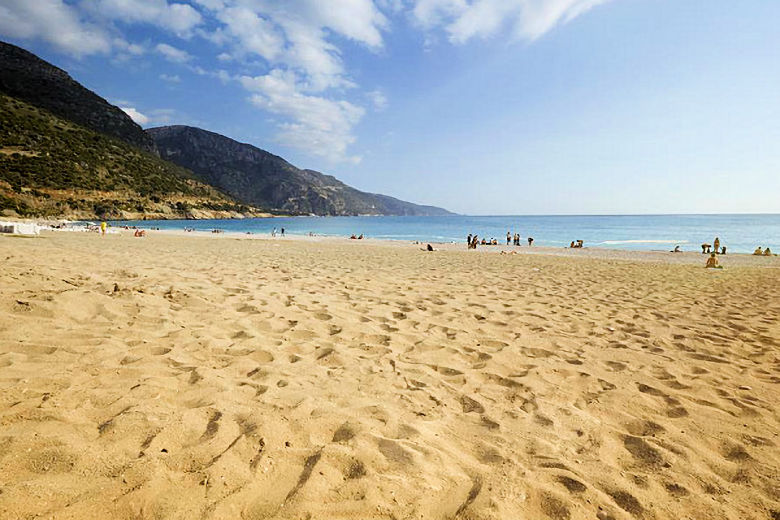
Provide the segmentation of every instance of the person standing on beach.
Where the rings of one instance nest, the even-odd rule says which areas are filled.
[[[281,236],[284,237],[285,235],[285,230],[282,226],[281,231]]]
[[[510,231],[507,231],[506,238],[506,245],[510,245],[511,243],[511,235]]]
[[[105,221],[102,221],[100,225],[101,235],[103,235],[104,236],[106,234],[107,224]]]
[[[467,245],[469,249],[471,248],[472,238],[472,234],[469,234],[467,237]]]
[[[532,237],[528,237],[527,242],[528,240],[528,245],[531,246],[532,246],[532,244],[534,240]]]

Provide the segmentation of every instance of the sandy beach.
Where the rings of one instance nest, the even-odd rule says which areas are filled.
[[[182,236],[153,232],[147,237],[49,232],[35,238],[0,238],[0,518],[430,519],[780,519],[780,257],[723,256],[723,270],[705,270],[703,255],[612,251],[525,250],[517,256],[466,251],[463,244],[427,254],[418,245],[338,240],[245,240],[230,236]]]

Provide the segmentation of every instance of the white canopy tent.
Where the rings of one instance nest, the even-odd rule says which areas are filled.
[[[0,221],[0,233],[4,234],[21,235],[40,235],[40,227],[34,223]]]

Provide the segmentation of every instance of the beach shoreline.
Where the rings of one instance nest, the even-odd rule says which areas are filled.
[[[189,231],[172,229],[154,229],[138,227],[147,231],[150,236],[157,235],[193,238],[267,241],[273,243],[284,241],[298,241],[310,243],[321,243],[367,245],[422,249],[429,243],[438,251],[464,251],[468,253],[480,253],[518,255],[536,255],[562,257],[604,259],[631,261],[656,262],[672,264],[705,264],[708,255],[691,251],[673,253],[669,250],[637,250],[586,246],[582,248],[519,245],[515,246],[502,244],[494,245],[480,245],[474,250],[468,250],[465,243],[425,241],[417,241],[383,238],[379,239],[369,237],[358,240],[343,236],[318,235],[310,236],[305,234],[289,233],[273,237],[268,234],[222,231],[218,233],[202,230]],[[780,258],[776,255],[769,257],[757,256],[746,253],[729,253],[725,255],[718,255],[723,266],[746,266],[780,268]],[[108,228],[110,233],[132,236],[134,229],[116,226]],[[63,230],[47,229],[43,233],[57,233]]]

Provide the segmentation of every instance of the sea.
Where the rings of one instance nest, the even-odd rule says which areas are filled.
[[[685,251],[701,251],[701,243],[712,243],[715,237],[732,252],[751,253],[757,246],[768,247],[780,254],[780,214],[721,214],[716,215],[695,215],[521,216],[425,216],[283,217],[244,219],[206,220],[166,220],[114,221],[113,225],[172,230],[193,229],[197,232],[210,232],[216,228],[225,232],[267,235],[284,228],[286,235],[307,235],[347,237],[353,234],[373,239],[430,242],[465,242],[468,234],[476,234],[480,237],[494,238],[505,245],[507,232],[520,234],[523,245],[527,245],[527,237],[534,237],[534,246],[566,247],[574,240],[582,240],[587,247],[639,250],[672,250],[677,244]]]

